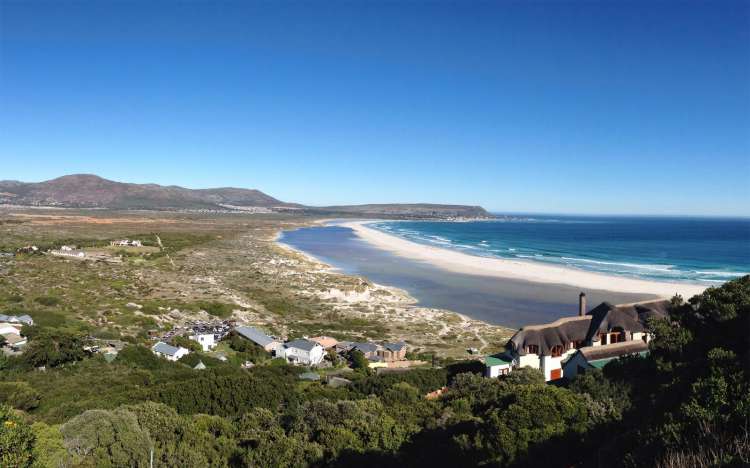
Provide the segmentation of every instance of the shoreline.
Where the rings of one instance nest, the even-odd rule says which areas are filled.
[[[572,286],[585,290],[591,289],[634,294],[648,294],[668,299],[677,294],[687,299],[704,291],[708,287],[686,283],[662,282],[622,277],[526,261],[474,256],[460,252],[417,243],[370,228],[366,225],[375,221],[350,221],[336,224],[352,229],[359,238],[371,245],[401,257],[428,263],[442,269],[462,274],[520,280],[536,283]]]

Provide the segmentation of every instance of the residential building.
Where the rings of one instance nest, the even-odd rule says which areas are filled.
[[[27,343],[27,339],[19,334],[11,333],[0,333],[0,335],[4,338],[5,342],[5,346],[9,347],[13,349],[17,349],[21,347]]]
[[[618,342],[606,345],[590,346],[579,349],[574,355],[563,364],[563,373],[565,378],[571,379],[577,375],[584,372],[589,369],[598,368],[602,368],[611,361],[627,355],[635,355],[644,356],[648,354],[648,345],[644,340],[637,339],[633,340]]]
[[[485,358],[485,376],[491,378],[495,378],[502,375],[506,375],[511,372],[513,361],[512,357],[505,353],[501,353],[489,356]]]
[[[277,353],[284,357],[289,362],[294,364],[309,365],[318,365],[323,361],[324,353],[323,347],[319,343],[304,339],[298,339],[283,344],[283,345]]]
[[[121,240],[111,241],[110,244],[111,246],[124,247],[142,247],[142,242],[139,240],[134,240],[125,239]]]
[[[0,334],[2,335],[11,334],[20,336],[20,331],[21,325],[14,323],[9,323],[0,323]]]
[[[274,352],[278,353],[282,345],[281,342],[267,335],[254,327],[246,326],[235,327],[234,331],[240,336],[251,341],[269,352],[274,353]]]
[[[188,349],[181,347],[175,347],[163,342],[157,342],[152,348],[152,352],[158,356],[165,358],[171,361],[177,361],[182,357],[190,353]]]
[[[321,345],[324,349],[328,349],[336,347],[338,341],[334,338],[326,336],[319,336],[310,338],[308,339]]]
[[[582,292],[579,298],[579,315],[574,317],[565,317],[548,324],[526,326],[522,328],[511,338],[506,347],[506,352],[492,357],[504,361],[511,360],[511,369],[515,367],[530,367],[540,369],[543,373],[546,381],[563,378],[563,364],[582,348],[604,346],[623,342],[638,341],[646,344],[651,338],[647,331],[646,324],[647,320],[653,317],[665,317],[669,306],[669,301],[657,301],[646,303],[616,306],[605,302],[586,313],[586,296]],[[501,375],[508,368],[494,359],[487,359],[487,376]],[[625,347],[610,348],[610,353],[620,350],[625,354],[629,354]]]
[[[14,324],[18,324],[33,325],[34,322],[31,316],[24,314],[25,315],[16,316],[0,314],[0,322],[4,322]]]
[[[189,340],[190,339],[197,342],[201,345],[203,351],[209,351],[216,346],[214,333],[200,333],[189,336]]]
[[[50,250],[49,253],[55,256],[60,256],[80,258],[85,258],[85,252],[78,250],[70,250]]]
[[[406,352],[407,348],[406,343],[402,342],[396,343],[385,343],[378,349],[377,354],[386,362],[392,362],[404,360],[406,356]]]

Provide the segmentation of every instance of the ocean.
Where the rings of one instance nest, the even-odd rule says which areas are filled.
[[[416,242],[459,251],[472,255],[526,260],[615,275],[653,280],[687,282],[712,286],[750,273],[750,219],[657,217],[545,216],[534,215],[502,220],[467,222],[393,221],[373,223],[370,227]]]

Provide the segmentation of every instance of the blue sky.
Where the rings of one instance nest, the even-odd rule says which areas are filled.
[[[389,202],[433,202],[479,204],[493,211],[527,212],[750,215],[750,4],[746,2],[302,2],[4,2],[0,4],[0,178],[38,181],[72,173],[93,173],[117,180],[201,187],[230,186],[258,188],[282,200],[314,204]]]

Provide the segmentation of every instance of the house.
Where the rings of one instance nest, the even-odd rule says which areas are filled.
[[[385,343],[377,352],[378,356],[382,358],[386,362],[391,362],[400,361],[405,359],[407,347],[405,342],[399,342],[397,343]]]
[[[564,378],[571,379],[589,369],[598,368],[602,368],[607,364],[612,361],[627,355],[635,355],[644,356],[648,354],[648,344],[642,340],[629,340],[606,345],[590,346],[579,349],[574,355],[563,364]]]
[[[278,352],[281,347],[281,342],[278,341],[253,327],[246,326],[235,327],[235,332],[242,337],[251,341],[269,352]]]
[[[5,333],[1,336],[5,339],[5,346],[9,347],[13,349],[17,349],[27,343],[27,339],[19,334],[11,333]]]
[[[350,351],[355,350],[359,351],[369,360],[375,362],[387,363],[404,360],[405,358],[407,348],[406,343],[401,342],[395,343],[388,343],[380,344],[365,342],[360,343],[351,343],[348,350]]]
[[[189,336],[189,340],[190,339],[197,342],[201,345],[203,351],[209,351],[216,346],[214,333],[200,333]]]
[[[176,347],[160,341],[152,347],[152,352],[158,356],[165,358],[171,361],[177,361],[182,357],[190,353],[188,349],[181,347]]]
[[[376,344],[365,342],[360,343],[356,342],[351,344],[349,350],[352,351],[356,350],[362,353],[364,357],[368,359],[375,358],[377,355],[378,347]]]
[[[0,322],[4,322],[8,323],[17,324],[33,325],[34,323],[33,318],[26,314],[18,316],[14,316],[2,314],[0,314]]]
[[[604,346],[623,342],[638,341],[646,344],[651,338],[647,331],[646,322],[651,318],[665,317],[669,306],[669,301],[656,301],[647,303],[616,306],[605,302],[586,313],[586,295],[582,292],[579,298],[579,315],[574,317],[565,317],[548,324],[526,326],[520,329],[509,341],[503,357],[493,356],[494,358],[511,361],[510,369],[517,367],[530,367],[540,369],[543,373],[546,381],[556,380],[563,377],[563,364],[582,348]],[[486,361],[487,376],[501,372],[505,367],[493,359]],[[619,350],[628,355],[624,347],[610,348],[611,352]]]
[[[57,256],[62,256],[80,258],[85,258],[85,252],[78,250],[74,250],[70,249],[68,250],[50,250],[50,254]]]
[[[326,336],[319,336],[310,338],[308,339],[321,345],[324,349],[328,349],[336,347],[339,342],[334,338]]]
[[[0,335],[4,335],[9,334],[20,336],[20,330],[21,326],[19,324],[9,323],[0,323]]]
[[[198,370],[205,370],[206,368],[205,364],[204,364],[201,359],[193,368],[193,369]]]
[[[513,362],[513,358],[505,353],[494,354],[485,358],[485,377],[494,378],[510,373]]]
[[[318,343],[304,339],[298,339],[283,344],[283,345],[277,352],[289,362],[295,364],[310,365],[314,366],[319,364],[323,361],[324,353],[323,347]]]
[[[122,247],[142,247],[142,242],[138,240],[132,240],[125,239],[121,240],[111,241],[110,244],[111,246]]]

